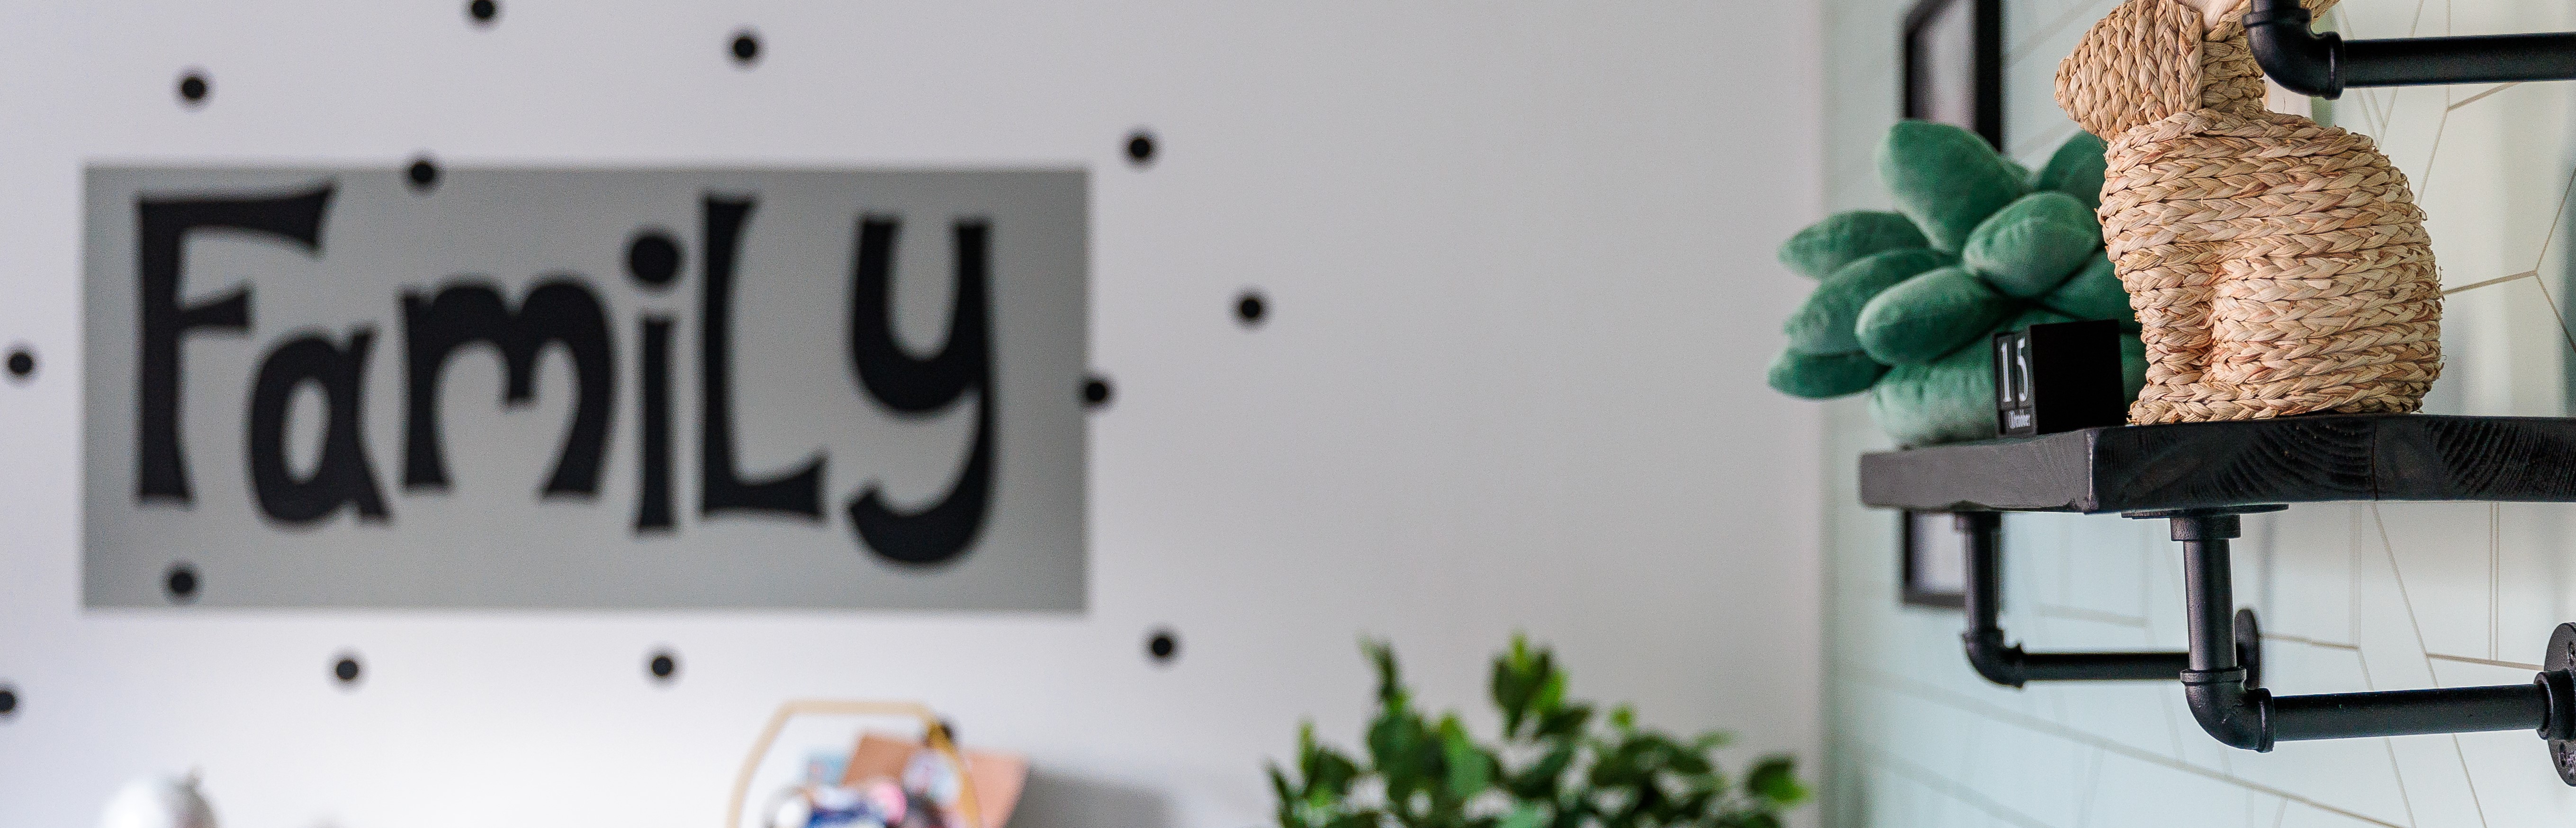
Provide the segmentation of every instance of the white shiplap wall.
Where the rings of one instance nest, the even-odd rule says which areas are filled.
[[[2172,684],[2098,684],[1994,688],[1971,674],[1959,653],[1960,614],[1897,607],[1892,516],[1856,505],[1853,456],[1884,445],[1858,402],[1828,404],[1830,823],[1835,826],[2339,826],[2513,826],[2566,823],[2576,792],[2559,783],[2532,734],[2504,733],[2285,744],[2269,755],[2225,749],[2200,732]],[[2286,693],[2526,682],[2551,627],[2576,617],[2575,506],[2471,503],[2304,506],[2250,519],[2238,553],[2239,600],[2264,613],[2268,683]],[[2329,109],[2336,123],[2373,135],[2415,182],[2448,287],[2534,274],[2450,296],[2445,323],[2446,373],[2429,406],[2439,413],[2565,415],[2569,337],[2555,312],[2568,303],[2567,233],[2552,233],[2570,177],[2571,84],[2354,91]],[[2017,516],[2008,521],[2006,627],[2033,649],[2181,647],[2180,556],[2160,525],[2111,517]],[[1834,209],[1882,205],[1869,154],[1895,111],[1897,21],[1906,2],[1836,3],[1829,19],[1828,192]],[[2074,129],[2050,100],[2055,66],[2110,0],[2007,0],[2008,151],[2028,161],[2043,157]],[[2351,37],[2476,34],[2576,29],[2576,11],[2560,3],[2349,0],[2333,22]]]

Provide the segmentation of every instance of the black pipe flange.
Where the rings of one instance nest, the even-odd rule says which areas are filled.
[[[2542,660],[2543,671],[2534,679],[2547,690],[2550,705],[2549,720],[2542,730],[2552,765],[2565,784],[2576,787],[2576,624],[2562,623],[2552,633]]]

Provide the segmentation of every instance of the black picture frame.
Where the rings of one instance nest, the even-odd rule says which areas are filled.
[[[1902,48],[1903,118],[1951,123],[1977,133],[2000,151],[2004,148],[2002,0],[1919,0],[1905,15]],[[1964,67],[1951,62],[1963,56],[1969,63]]]
[[[1907,510],[1899,512],[1899,602],[1909,606],[1946,609],[1962,609],[1965,605],[1966,562],[1966,536],[1955,528],[1955,516],[1949,513]]]

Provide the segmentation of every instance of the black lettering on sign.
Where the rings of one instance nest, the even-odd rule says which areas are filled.
[[[499,291],[488,283],[454,285],[441,290],[432,300],[410,291],[403,296],[408,376],[404,487],[444,489],[449,485],[443,454],[439,399],[443,370],[455,350],[470,343],[489,343],[499,350],[507,376],[502,401],[513,408],[533,401],[537,358],[548,343],[561,343],[574,361],[578,398],[552,474],[539,495],[595,495],[611,422],[616,375],[609,328],[602,304],[589,288],[567,277],[555,277],[535,285],[514,312]]]
[[[353,505],[361,520],[384,522],[388,516],[367,455],[362,427],[364,377],[372,343],[373,329],[361,325],[352,331],[346,349],[319,335],[306,335],[285,340],[270,352],[258,369],[249,401],[247,457],[258,505],[270,518],[290,524],[307,524],[331,515],[344,504]],[[313,473],[299,480],[289,467],[284,444],[293,392],[304,383],[317,384],[324,393],[327,414],[320,456]]]
[[[673,322],[667,316],[648,314],[642,320],[640,372],[641,421],[638,501],[634,529],[639,534],[649,531],[669,532],[674,528],[672,484],[670,475],[671,447],[670,440],[669,343]]]
[[[184,245],[189,234],[199,230],[229,230],[286,241],[309,254],[319,255],[324,214],[334,189],[327,184],[310,190],[267,198],[138,199],[139,359],[137,402],[137,501],[167,500],[183,505],[191,502],[192,492],[180,436],[182,337],[193,330],[247,333],[250,326],[250,288],[246,285],[204,301],[183,304],[179,295],[184,273]]]
[[[768,512],[821,520],[819,487],[824,461],[819,453],[801,468],[760,482],[743,479],[736,459],[731,384],[731,290],[741,233],[754,204],[749,200],[708,196],[703,199],[705,241],[701,301],[701,445],[701,515],[711,516],[729,512]]]
[[[945,409],[971,391],[977,396],[976,428],[964,467],[948,492],[936,504],[908,513],[888,506],[879,487],[871,486],[847,504],[847,513],[861,540],[877,554],[902,563],[924,565],[947,562],[963,552],[979,533],[990,505],[995,450],[989,312],[990,226],[982,221],[958,221],[954,226],[955,283],[947,342],[938,353],[926,359],[910,356],[895,339],[892,327],[891,270],[899,224],[892,218],[864,217],[859,226],[852,288],[849,349],[852,365],[870,396],[902,416],[926,416]]]

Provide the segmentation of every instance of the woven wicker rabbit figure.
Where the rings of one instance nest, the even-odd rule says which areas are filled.
[[[2057,73],[2057,101],[2083,128],[2108,140],[2106,181],[2099,211],[2109,252],[2138,314],[2148,361],[2145,387],[2129,413],[2134,424],[2263,418],[2323,412],[2414,412],[2439,371],[2439,286],[2428,239],[2405,178],[2367,137],[2263,109],[2265,87],[2245,40],[2240,0],[2129,0],[2092,28]],[[2313,11],[2334,0],[2302,0]]]

